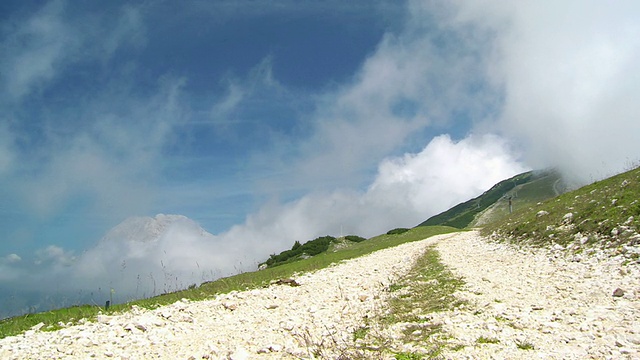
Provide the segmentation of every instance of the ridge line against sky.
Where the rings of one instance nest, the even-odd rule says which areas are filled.
[[[0,4],[0,177],[0,287],[16,294],[60,283],[81,265],[99,260],[105,270],[138,258],[128,271],[160,272],[159,264],[176,263],[174,273],[193,274],[195,264],[209,263],[209,273],[229,273],[242,261],[245,269],[293,243],[343,231],[369,237],[398,226],[413,226],[432,215],[481,193],[497,182],[527,169],[556,166],[575,183],[585,183],[625,169],[640,158],[640,90],[640,5],[635,2],[575,1],[385,1],[235,1],[149,2],[111,1],[106,3],[54,0],[50,1],[6,1]],[[99,246],[99,239],[117,224],[132,216],[153,216],[157,213],[186,215],[214,235],[202,239],[192,236],[193,226],[181,225],[171,232],[177,247],[162,239],[158,246],[167,246],[141,258],[134,245]],[[117,283],[106,271],[76,281],[77,287]]]

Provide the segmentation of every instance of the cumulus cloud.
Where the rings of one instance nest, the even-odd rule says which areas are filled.
[[[222,236],[231,239],[245,239],[259,246],[270,246],[269,252],[296,241],[329,234],[338,236],[341,231],[367,236],[373,236],[397,226],[413,226],[431,216],[471,197],[478,195],[499,181],[526,170],[512,153],[506,141],[493,135],[471,136],[458,142],[452,141],[449,136],[443,135],[432,140],[422,151],[398,157],[387,158],[380,163],[375,179],[364,192],[345,190],[313,193],[286,204],[268,204],[255,214],[249,216],[245,224],[233,228]],[[251,241],[262,238],[266,241]]]
[[[265,260],[265,254],[282,251],[296,241],[305,241],[324,235],[357,234],[363,236],[373,236],[399,226],[414,226],[433,215],[483,192],[499,181],[526,170],[505,140],[494,135],[473,136],[454,142],[447,134],[434,139],[420,152],[406,154],[400,157],[387,158],[380,163],[375,179],[365,191],[341,190],[315,192],[288,203],[271,202],[249,217],[244,224],[235,226],[219,236],[223,243],[235,244],[244,254],[251,254],[250,259]]]
[[[36,257],[35,264],[38,265],[48,264],[54,267],[65,266],[69,266],[74,262],[75,258],[72,253],[67,252],[62,247],[51,245],[47,247],[36,251]]]
[[[417,222],[426,214],[432,215],[465,200],[473,197],[485,191],[499,181],[516,174],[527,170],[515,155],[514,151],[505,139],[491,134],[484,135],[472,135],[457,142],[452,141],[448,135],[436,136],[419,154],[406,154],[402,157],[384,160],[380,165],[378,176],[370,187],[367,195],[375,199],[374,202],[389,205],[394,203],[396,210],[392,213],[397,214],[393,220],[400,222],[403,217]],[[404,215],[402,209],[408,209]]]
[[[386,158],[379,165],[375,179],[364,192],[345,190],[312,193],[298,200],[284,204],[273,203],[266,206],[248,218],[244,225],[233,227],[225,236],[241,239],[270,239],[258,242],[262,252],[271,252],[294,241],[328,234],[339,235],[340,231],[367,236],[372,236],[398,226],[413,226],[433,215],[481,193],[499,181],[526,170],[505,140],[494,135],[471,136],[455,143],[447,134],[434,138],[420,153],[409,153],[399,157]]]

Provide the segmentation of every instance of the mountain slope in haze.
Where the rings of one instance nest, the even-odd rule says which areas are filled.
[[[562,194],[568,191],[568,187],[565,183],[559,172],[552,171],[535,172],[531,180],[525,183],[517,185],[513,188],[505,193],[503,197],[476,215],[473,220],[468,227],[481,227],[505,217],[513,211],[530,206]],[[511,199],[511,208],[509,205],[509,199]]]
[[[183,224],[193,229],[194,233],[199,234],[204,234],[205,230],[199,227],[193,220],[181,215],[172,215],[158,214],[154,217],[130,217],[114,227],[99,241],[102,243],[109,243],[115,241],[155,242],[162,236],[173,226],[177,224]]]
[[[194,221],[182,215],[171,215],[159,214],[154,217],[130,217],[110,230],[94,247],[84,253],[79,259],[77,267],[84,269],[84,273],[94,272],[96,278],[109,283],[109,287],[119,288],[119,293],[130,298],[137,298],[156,295],[160,293],[185,287],[193,283],[201,282],[202,272],[217,263],[216,237],[205,230]]]
[[[499,182],[480,196],[459,204],[446,211],[431,217],[417,226],[424,226],[441,225],[454,227],[462,229],[476,224],[476,219],[488,210],[492,215],[485,215],[485,221],[507,215],[509,211],[509,197],[512,202],[512,208],[533,202],[541,201],[557,195],[564,190],[560,174],[552,169],[543,171],[529,171]]]

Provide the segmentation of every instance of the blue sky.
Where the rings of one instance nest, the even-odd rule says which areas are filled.
[[[254,207],[255,180],[268,175],[268,171],[253,171],[253,154],[270,150],[279,137],[290,139],[308,136],[311,127],[304,121],[305,114],[313,111],[316,93],[348,79],[383,35],[385,18],[375,6],[344,7],[334,13],[328,4],[300,10],[283,3],[291,9],[254,9],[250,2],[202,3],[189,8],[169,3],[145,6],[110,3],[108,10],[100,7],[77,7],[77,2],[57,2],[27,7],[20,2],[5,20],[4,106],[10,110],[3,121],[15,167],[11,174],[16,182],[35,182],[25,195],[7,189],[6,197],[13,201],[9,208],[30,228],[41,225],[68,232],[66,222],[77,230],[78,218],[90,212],[103,231],[128,215],[159,211],[181,212],[205,220],[201,207],[209,209],[214,232],[242,220],[246,211]],[[174,191],[202,191],[208,201],[193,193],[201,203],[174,201]],[[46,232],[44,227],[33,232],[39,243]],[[65,246],[81,246],[78,240],[65,240]],[[122,197],[116,194],[123,190],[136,192]],[[15,243],[15,251],[30,248]],[[99,213],[111,218],[104,224]]]
[[[214,267],[234,270],[242,258],[247,269],[273,252],[285,249],[292,243],[342,231],[369,236],[400,226],[413,226],[432,215],[484,191],[499,180],[528,169],[557,166],[574,182],[585,183],[625,169],[640,157],[640,101],[640,37],[637,2],[527,1],[509,4],[499,1],[232,1],[146,2],[112,1],[105,3],[55,0],[51,1],[3,1],[0,5],[0,265],[2,286],[39,287],[38,274],[79,261],[113,227],[130,216],[153,216],[158,213],[186,215],[215,236],[225,256]]]

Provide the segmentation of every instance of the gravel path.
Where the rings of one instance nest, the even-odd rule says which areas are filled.
[[[466,281],[465,289],[455,295],[469,302],[464,308],[430,315],[434,322],[439,322],[451,336],[451,348],[444,353],[446,359],[640,359],[640,269],[637,263],[621,265],[623,258],[597,252],[591,256],[569,256],[560,250],[534,250],[487,242],[474,231],[439,236],[381,251],[309,274],[295,277],[300,286],[274,285],[265,288],[222,295],[208,301],[194,302],[183,301],[153,310],[135,309],[129,313],[116,316],[100,315],[96,322],[90,322],[53,332],[29,331],[25,334],[0,340],[0,359],[80,359],[95,358],[134,359],[266,359],[311,358],[311,353],[322,349],[324,358],[336,358],[342,350],[353,346],[353,333],[368,319],[381,312],[389,294],[387,287],[405,274],[428,246],[435,244],[445,264]],[[612,296],[616,289],[623,290],[622,296]]]
[[[633,262],[622,266],[626,258],[599,250],[587,256],[571,255],[559,248],[551,250],[518,248],[502,243],[488,242],[473,231],[439,241],[437,247],[443,261],[457,274],[463,276],[466,283],[465,290],[456,295],[471,304],[462,311],[454,311],[438,314],[436,319],[444,324],[444,329],[452,335],[455,342],[464,348],[448,352],[446,356],[453,359],[640,359],[640,264]],[[623,296],[612,296],[616,289],[622,289]]]

